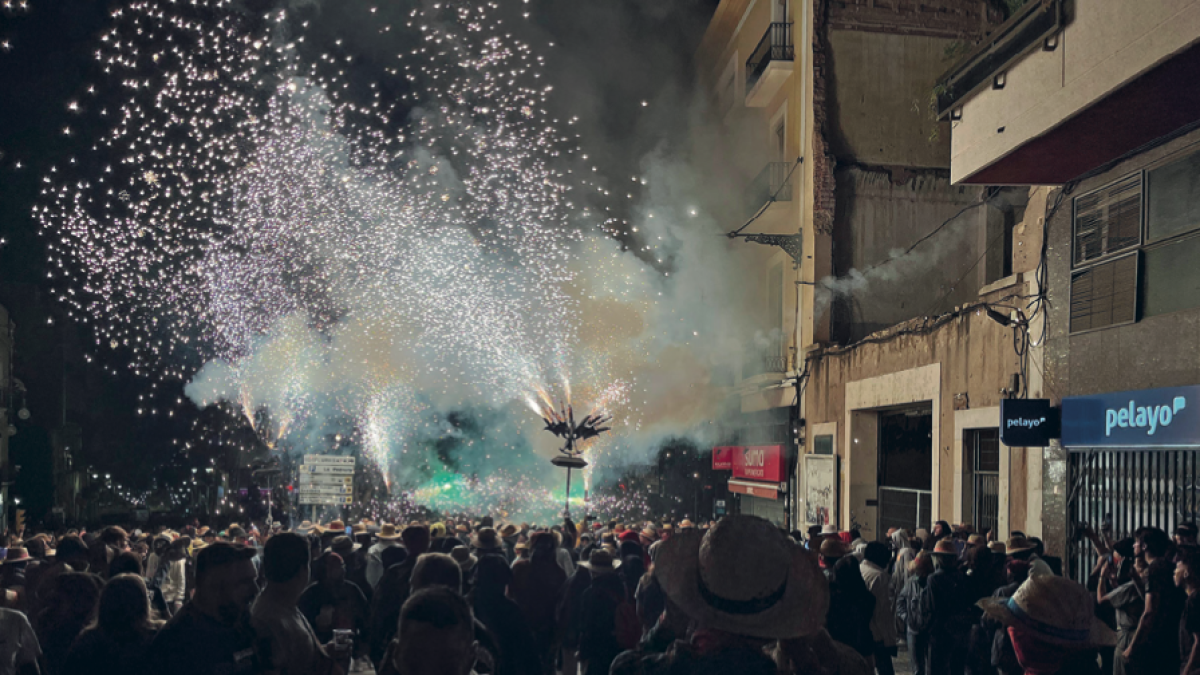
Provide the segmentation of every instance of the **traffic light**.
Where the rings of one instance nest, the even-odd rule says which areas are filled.
[[[15,529],[19,532],[24,530],[25,526],[25,509],[16,509],[16,525]]]

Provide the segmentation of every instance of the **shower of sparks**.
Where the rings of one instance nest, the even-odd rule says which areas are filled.
[[[233,0],[140,0],[115,11],[94,55],[106,79],[67,105],[73,114],[97,116],[106,129],[85,155],[49,169],[35,214],[50,245],[50,276],[70,315],[93,327],[98,348],[126,358],[131,373],[187,381],[215,366],[227,372],[233,387],[202,404],[231,403],[268,448],[274,448],[331,400],[356,426],[355,439],[386,475],[418,413],[413,381],[423,375],[454,383],[493,406],[527,397],[535,410],[553,409],[543,383],[559,382],[569,402],[568,370],[577,366],[590,377],[597,415],[628,403],[631,385],[577,353],[578,297],[569,291],[578,274],[574,252],[592,229],[611,226],[569,201],[576,184],[559,166],[580,150],[545,108],[552,89],[541,80],[542,57],[503,30],[493,2],[436,4],[408,15],[405,29],[421,37],[383,70],[391,81],[371,82],[369,104],[360,93],[365,84],[346,72],[355,58],[340,42],[316,56],[302,50],[306,27],[281,10],[254,16]],[[370,326],[369,339],[386,342],[362,358],[347,325]],[[405,367],[379,370],[387,360],[401,360]]]

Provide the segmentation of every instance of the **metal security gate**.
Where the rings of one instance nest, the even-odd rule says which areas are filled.
[[[931,491],[881,486],[878,489],[879,500],[877,533],[880,540],[884,539],[888,530],[893,527],[905,529],[911,534],[920,528],[930,528],[932,523],[931,503],[932,503]]]
[[[1200,520],[1200,449],[1132,449],[1128,450],[1080,450],[1069,453],[1069,531],[1070,574],[1077,580],[1085,580],[1095,562],[1095,554],[1090,543],[1074,525],[1087,522],[1098,533],[1104,523],[1111,521],[1113,536],[1117,540],[1131,535],[1140,526],[1154,526],[1171,533],[1178,524]]]
[[[967,474],[963,479],[964,491],[969,491],[964,497],[964,513],[970,514],[970,522],[980,534],[989,529],[996,533],[998,538],[1003,538],[1003,533],[997,532],[1000,496],[1000,453],[999,430],[994,428],[970,429],[964,432],[964,467]]]

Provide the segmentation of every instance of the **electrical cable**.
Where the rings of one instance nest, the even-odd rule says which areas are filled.
[[[771,205],[777,201],[777,197],[784,189],[790,185],[790,180],[795,170],[803,161],[803,157],[798,157],[791,167],[787,175],[781,183],[779,188],[771,195],[766,203],[748,220],[740,227],[725,236],[732,238],[736,237],[763,214]]]

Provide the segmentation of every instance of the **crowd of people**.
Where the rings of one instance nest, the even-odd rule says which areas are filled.
[[[551,527],[479,520],[302,524],[291,528],[231,524],[221,532],[199,525],[148,532],[120,528],[35,534],[9,543],[0,572],[0,675],[123,673],[131,667],[168,675],[338,675],[358,672],[401,675],[645,675],[733,673],[740,675],[891,675],[902,644],[915,675],[1190,674],[1200,672],[1197,642],[1200,626],[1200,556],[1194,524],[1181,526],[1172,537],[1148,527],[1123,540],[1088,531],[1099,559],[1085,585],[1062,576],[1061,561],[1045,554],[1038,540],[1014,531],[1006,540],[940,521],[929,531],[891,530],[881,542],[827,527],[789,533],[753,516],[730,516],[715,522],[622,523],[566,520]]]

